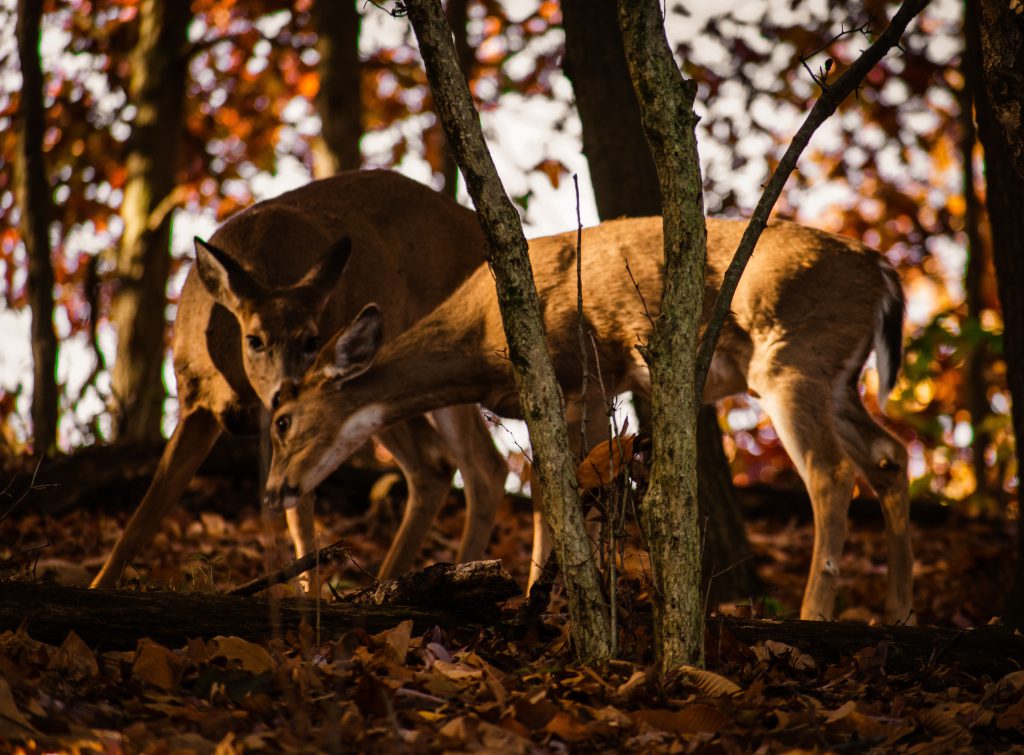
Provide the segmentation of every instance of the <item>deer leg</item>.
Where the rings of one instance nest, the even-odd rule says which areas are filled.
[[[477,405],[460,405],[431,412],[431,417],[438,432],[444,439],[462,475],[466,500],[466,518],[457,555],[457,562],[478,560],[483,557],[491,537],[497,512],[503,500],[508,469],[506,461],[496,448]]]
[[[814,519],[814,542],[810,572],[801,607],[801,620],[829,620],[834,614],[842,554],[847,532],[847,514],[855,480],[854,465],[844,451],[835,429],[831,390],[824,382],[795,375],[775,373],[765,384],[752,384],[783,445],[796,467],[807,488],[811,501]]]
[[[907,453],[903,444],[878,424],[865,410],[855,385],[845,387],[836,397],[836,415],[838,432],[844,447],[879,498],[885,519],[888,559],[888,571],[885,604],[885,618],[887,623],[913,623],[913,557],[910,533],[909,512],[909,495],[907,475]]]
[[[164,449],[152,481],[144,497],[135,511],[100,571],[90,586],[94,588],[114,588],[124,569],[141,547],[148,543],[158,530],[161,522],[177,502],[222,430],[213,414],[204,409],[196,409],[184,414]]]
[[[446,457],[440,436],[425,418],[418,417],[390,428],[379,435],[379,439],[392,454],[407,480],[409,493],[402,521],[379,572],[380,579],[395,577],[406,572],[413,564],[428,530],[450,489],[454,469]]]

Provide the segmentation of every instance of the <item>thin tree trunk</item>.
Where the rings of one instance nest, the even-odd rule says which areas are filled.
[[[358,49],[361,18],[354,0],[316,0],[312,10],[317,39],[316,48],[320,56],[318,67],[320,85],[316,100],[316,108],[321,120],[321,134],[313,144],[313,171],[316,178],[331,176],[341,171],[359,169],[362,163],[360,141],[363,134],[361,87],[361,68]]]
[[[471,81],[476,58],[475,51],[469,44],[467,34],[468,12],[469,0],[448,0],[445,10],[449,25],[452,29],[454,41],[460,67],[467,81]],[[444,181],[443,192],[454,199],[457,193],[457,180],[459,167],[452,151],[446,141],[444,151],[442,173]]]
[[[452,40],[451,32],[438,0],[406,0],[406,6],[425,64],[438,113],[472,196],[487,241],[511,363],[523,413],[529,429],[547,522],[550,526],[567,591],[574,646],[579,657],[592,662],[608,658],[611,646],[608,611],[585,530],[575,479],[575,466],[570,452],[564,417],[564,403],[547,350],[536,289],[518,214],[505,193],[493,165]]]
[[[977,322],[984,307],[982,292],[986,267],[984,242],[980,230],[982,210],[975,186],[975,174],[973,152],[977,139],[973,116],[973,98],[970,85],[966,83],[960,92],[961,118],[961,133],[960,150],[963,163],[963,179],[965,204],[964,223],[968,244],[968,256],[964,279],[967,318]],[[985,451],[990,441],[989,434],[981,430],[982,423],[990,414],[985,373],[989,358],[987,350],[980,345],[968,354],[965,365],[966,381],[966,401],[973,428],[972,459],[976,482],[976,493],[987,497],[990,487],[985,462]]]
[[[49,233],[52,212],[50,191],[42,147],[44,130],[43,81],[39,52],[42,4],[31,0],[19,0],[17,12],[17,29],[18,49],[23,80],[20,95],[16,164],[16,194],[21,213],[20,231],[26,250],[28,273],[27,288],[32,315],[33,393],[31,410],[35,453],[48,454],[55,450],[58,413],[58,389],[55,375],[57,351],[57,340],[53,324],[54,280]]]
[[[159,437],[165,394],[162,371],[165,354],[165,303],[169,266],[170,212],[164,203],[174,188],[182,124],[187,62],[184,52],[191,5],[185,0],[143,0],[139,8],[138,37],[132,56],[132,75],[129,87],[129,100],[137,107],[127,164],[128,175],[121,212],[124,230],[116,261],[117,290],[112,298],[110,318],[118,337],[117,354],[112,377],[114,435],[126,439],[147,439]]]
[[[993,253],[1004,324],[1003,345],[1007,368],[1007,381],[1012,398],[1011,407],[1019,470],[1024,468],[1024,454],[1021,440],[1024,436],[1024,296],[1024,216],[1021,212],[1021,199],[1024,195],[1024,174],[1015,167],[1013,142],[1006,137],[1007,119],[998,117],[1011,104],[1007,98],[1017,103],[1017,123],[1009,122],[1015,141],[1024,138],[1024,126],[1021,122],[1019,109],[1024,102],[1024,91],[1007,92],[1002,85],[1015,60],[1020,64],[1024,59],[1024,17],[1016,15],[1001,3],[983,0],[980,9],[972,2],[967,2],[965,15],[967,72],[974,96],[979,135],[985,151],[986,201],[991,226]],[[1024,627],[1024,527],[1020,527],[1015,581],[1004,612],[1004,621],[1015,627]],[[1001,99],[999,108],[993,106],[997,98]]]
[[[615,0],[561,0],[565,38],[564,70],[572,83],[582,128],[583,151],[587,158],[599,214],[602,219],[661,215],[661,196],[656,169],[641,126],[641,116],[627,66],[617,19]]]
[[[664,293],[649,343],[641,350],[651,373],[653,457],[649,487],[641,506],[641,517],[650,554],[654,584],[654,624],[655,656],[664,671],[683,663],[702,664],[704,656],[703,604],[699,595],[701,569],[696,466],[696,424],[699,402],[695,392],[695,356],[705,283],[706,238],[700,169],[695,133],[697,119],[692,110],[697,88],[694,81],[683,79],[667,43],[659,0],[619,0],[619,19],[625,52],[651,152],[657,169],[662,194],[665,256]]]
[[[605,220],[628,216],[654,216],[662,214],[661,197],[656,170],[643,130],[619,31],[615,0],[562,0],[563,25],[567,41],[563,66],[572,83],[582,126],[584,152],[587,156],[599,214]],[[763,588],[755,568],[729,466],[715,412],[702,410],[698,416],[698,481],[700,520],[705,528],[703,585],[711,581],[711,603],[756,594]],[[650,426],[650,405],[641,396],[633,399],[643,427]],[[712,575],[728,567],[728,571],[711,580]]]

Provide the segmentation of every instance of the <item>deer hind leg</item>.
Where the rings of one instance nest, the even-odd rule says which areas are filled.
[[[380,434],[379,439],[392,454],[407,480],[409,493],[402,521],[381,567],[379,577],[383,579],[394,577],[408,571],[417,556],[428,529],[450,490],[454,468],[447,458],[440,436],[424,417],[417,417],[392,427]]]
[[[885,519],[888,557],[888,572],[885,605],[885,618],[888,623],[913,623],[912,608],[913,560],[909,519],[909,495],[907,475],[907,453],[903,444],[882,427],[868,414],[860,400],[855,383],[846,385],[836,393],[836,414],[837,428],[844,447],[879,498]]]
[[[220,425],[212,413],[205,409],[194,409],[184,413],[163,451],[151,484],[100,571],[90,586],[94,588],[114,588],[124,569],[139,550],[150,541],[158,530],[162,521],[179,500],[185,489],[221,432]]]
[[[775,372],[770,378],[751,383],[751,387],[759,393],[762,406],[768,415],[783,445],[796,467],[807,488],[811,500],[814,520],[814,543],[809,576],[801,607],[801,620],[825,620],[833,618],[843,549],[846,540],[847,514],[855,480],[854,464],[845,453],[835,427],[830,386],[825,382],[786,372]]]
[[[463,562],[477,560],[483,557],[491,537],[497,512],[503,500],[508,470],[506,461],[496,448],[478,407],[474,405],[462,405],[436,410],[430,415],[438,432],[445,441],[463,478],[466,501],[466,516],[456,561]]]

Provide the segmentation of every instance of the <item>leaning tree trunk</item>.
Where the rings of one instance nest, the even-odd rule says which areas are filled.
[[[1024,14],[1016,14],[1003,3],[992,0],[982,0],[979,10],[974,2],[967,1],[965,15],[967,72],[974,96],[979,136],[985,152],[986,200],[990,222],[998,287],[1004,322],[1003,342],[1019,471],[1024,468],[1024,322],[1024,217],[1021,211],[1021,199],[1024,195],[1024,162],[1021,151],[1024,140],[1024,123],[1021,109],[1024,105]],[[1014,627],[1024,627],[1024,527],[1019,526],[1016,574],[1003,619]]]
[[[418,41],[439,116],[466,181],[486,237],[511,364],[521,406],[529,428],[546,520],[550,525],[567,592],[573,641],[577,655],[588,662],[608,659],[611,647],[609,614],[585,530],[564,418],[564,403],[546,347],[537,291],[518,214],[504,191],[487,148],[477,114],[439,0],[406,0],[409,17]]]
[[[606,220],[626,216],[654,216],[662,214],[661,194],[654,162],[643,133],[640,113],[630,78],[617,20],[615,0],[562,0],[563,24],[567,41],[563,66],[572,83],[582,126],[583,142],[600,217]],[[759,594],[763,588],[751,557],[751,551],[715,412],[703,410],[698,414],[698,491],[701,524],[706,528],[702,569],[705,588],[710,580],[711,603]],[[650,405],[639,397],[634,402],[643,425],[650,425]]]
[[[42,147],[44,130],[43,81],[39,52],[42,3],[31,0],[19,0],[17,11],[17,40],[22,76],[17,133],[16,176],[16,194],[21,213],[21,236],[26,249],[28,268],[27,288],[32,316],[31,332],[33,361],[33,396],[31,410],[35,453],[46,454],[55,450],[58,413],[58,391],[55,377],[57,344],[53,323],[54,295],[54,275],[50,254],[49,228],[52,214],[50,191]]]
[[[321,133],[313,147],[313,170],[316,178],[331,176],[343,170],[357,170],[361,165],[360,141],[363,131],[361,89],[361,67],[358,49],[361,17],[355,3],[350,0],[316,0],[312,10],[317,39],[316,48],[320,56],[318,70],[320,83],[316,99],[316,108],[321,120]]]
[[[650,370],[653,450],[649,486],[641,505],[641,520],[646,534],[654,584],[654,655],[665,672],[682,663],[703,664],[704,655],[703,606],[700,597],[700,544],[696,468],[697,458],[696,425],[699,400],[695,392],[695,357],[705,284],[706,237],[700,168],[695,133],[697,118],[693,111],[697,83],[682,78],[666,39],[659,0],[619,0],[618,15],[628,65],[642,116],[642,123],[657,170],[662,194],[665,262],[663,295],[649,341],[640,350]]]
[[[162,377],[165,348],[165,302],[170,260],[169,248],[171,208],[181,134],[187,65],[185,53],[186,28],[190,18],[190,3],[180,0],[143,0],[139,8],[138,37],[131,57],[132,75],[129,86],[129,101],[137,107],[127,162],[127,178],[121,212],[124,230],[116,259],[117,288],[112,298],[110,318],[118,337],[117,354],[112,377],[114,436],[125,439],[148,439],[159,437],[165,393]]]

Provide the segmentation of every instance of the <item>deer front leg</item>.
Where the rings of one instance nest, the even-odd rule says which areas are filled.
[[[116,586],[124,569],[139,550],[153,538],[163,520],[177,502],[221,432],[220,426],[213,414],[204,409],[195,409],[184,413],[163,451],[151,484],[100,571],[90,585],[94,588],[112,588]]]
[[[503,500],[508,469],[506,461],[496,448],[478,407],[474,405],[460,405],[431,412],[431,417],[439,433],[445,441],[462,475],[466,501],[465,524],[456,558],[459,563],[483,558],[491,537],[497,512]]]
[[[298,504],[292,508],[286,509],[285,518],[289,534],[297,559],[313,551],[315,544],[315,527],[314,514],[316,497],[314,492],[300,497]],[[319,584],[314,584],[314,580],[308,572],[299,577],[299,587],[303,593],[315,595],[319,593]]]
[[[379,439],[392,454],[407,480],[409,493],[402,521],[378,574],[381,579],[398,576],[411,568],[432,522],[450,490],[454,469],[445,456],[439,435],[424,417],[418,417],[388,429],[379,435]]]

